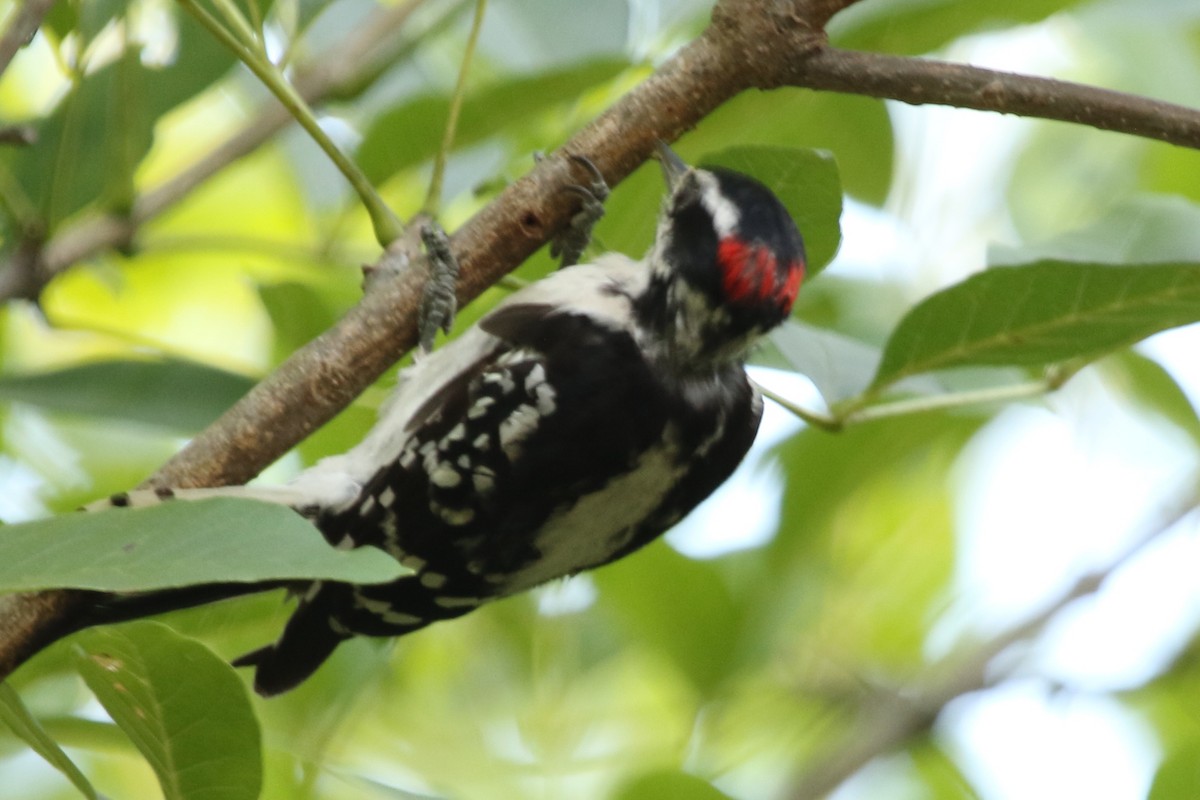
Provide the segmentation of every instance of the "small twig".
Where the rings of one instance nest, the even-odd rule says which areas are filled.
[[[784,396],[771,390],[760,383],[752,380],[753,384],[763,396],[773,401],[809,425],[831,432],[838,432],[843,428],[844,422],[834,416],[806,408],[793,402]]]
[[[838,432],[850,425],[899,416],[905,416],[944,410],[1003,403],[1043,396],[1058,389],[1084,365],[1057,365],[1048,369],[1042,379],[1023,383],[935,395],[909,398],[871,405],[874,394],[866,394],[852,397],[828,414],[808,409],[793,402],[783,396],[756,383],[760,392],[808,424],[830,432]]]
[[[28,235],[19,241],[8,261],[8,266],[0,275],[0,296],[31,300],[36,300],[42,284],[39,268],[38,256],[42,242],[35,236]]]
[[[0,76],[4,73],[18,51],[32,40],[45,16],[53,4],[54,0],[25,0],[19,3],[9,25],[0,39]]]
[[[238,7],[230,0],[209,0],[220,13],[228,28],[240,41],[245,47],[261,51],[261,41],[253,27],[245,18]]]
[[[383,200],[359,167],[343,153],[321,127],[311,109],[294,87],[266,57],[263,51],[240,40],[194,0],[176,0],[212,35],[239,58],[272,93],[331,160],[355,190],[369,215],[377,241],[385,248],[403,234],[403,225]],[[253,32],[247,24],[237,26],[241,34],[253,37]]]
[[[1003,403],[1043,396],[1054,388],[1049,380],[1044,379],[1023,383],[928,396],[907,398],[863,407],[840,417],[844,424],[862,423],[892,417],[910,415],[942,410]]]
[[[421,212],[423,216],[436,220],[439,216],[445,168],[453,145],[460,113],[465,94],[467,77],[476,48],[487,6],[487,0],[477,0],[472,24],[464,50],[455,87],[451,97],[442,141],[435,157],[427,196]]]
[[[787,82],[813,89],[833,91],[897,100],[914,105],[933,104],[1062,121],[1153,139],[1191,148],[1200,148],[1200,110],[1135,95],[1076,83],[933,60],[824,48],[793,64]]]

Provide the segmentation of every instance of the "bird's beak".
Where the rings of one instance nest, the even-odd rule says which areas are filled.
[[[663,142],[659,140],[656,145],[658,156],[665,180],[669,189],[674,189],[678,181],[690,168],[677,154]]]

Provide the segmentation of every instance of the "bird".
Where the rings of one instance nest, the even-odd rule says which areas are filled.
[[[360,585],[325,580],[287,584],[300,599],[278,640],[232,661],[234,666],[255,668],[254,688],[265,697],[293,689],[315,672],[342,642],[357,636],[397,637],[467,613],[481,605],[613,562],[657,539],[721,485],[745,457],[757,433],[764,402],[745,372],[745,359],[762,337],[789,317],[807,268],[803,237],[781,200],[760,181],[734,170],[691,167],[662,142],[657,152],[666,185],[652,246],[642,259],[608,252],[585,264],[570,264],[508,296],[467,330],[404,370],[373,428],[349,452],[324,459],[284,486],[144,490],[118,494],[97,505],[127,506],[219,496],[244,496],[288,505],[313,523],[334,548],[378,547],[411,571],[388,584]],[[111,595],[97,605],[87,623],[127,619],[170,604],[169,595]],[[572,190],[585,196],[584,210],[598,207],[608,189],[589,160],[574,156],[594,174],[591,183]],[[175,591],[203,601],[201,587]],[[589,232],[595,213],[575,225]]]

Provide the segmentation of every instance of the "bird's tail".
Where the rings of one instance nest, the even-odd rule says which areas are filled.
[[[273,644],[260,648],[233,660],[233,667],[255,667],[254,687],[257,693],[265,697],[276,695],[296,687],[316,671],[333,652],[339,644],[353,635],[338,622],[337,609],[346,603],[345,595],[351,588],[344,584],[318,582],[313,585],[289,620],[280,638]]]

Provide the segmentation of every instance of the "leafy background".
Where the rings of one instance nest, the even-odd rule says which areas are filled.
[[[282,699],[253,699],[223,660],[272,640],[289,611],[275,594],[78,635],[45,651],[0,689],[0,786],[12,797],[327,798],[760,798],[813,796],[823,773],[849,762],[838,797],[1189,798],[1200,794],[1197,541],[1192,525],[1170,525],[1179,502],[1189,509],[1199,437],[1194,330],[1153,333],[1200,318],[1196,262],[1200,159],[1191,150],[1060,124],[785,89],[740,95],[678,142],[681,155],[755,171],[791,201],[818,263],[839,254],[804,290],[794,320],[758,354],[760,380],[796,404],[837,413],[847,428],[832,434],[775,407],[747,469],[666,540],[623,562],[395,642],[346,644],[314,680]],[[12,299],[0,313],[0,515],[9,524],[52,515],[137,483],[258,379],[356,301],[362,264],[376,254],[366,217],[321,153],[297,130],[282,131],[147,223],[131,246],[95,254],[53,279],[34,303]],[[0,80],[0,118],[37,126],[37,145],[0,151],[5,252],[76,229],[97,209],[125,212],[255,120],[264,89],[198,26],[169,3],[59,0],[43,30]],[[652,69],[704,25],[707,2],[492,0],[445,187],[445,223],[452,228]],[[840,46],[947,58],[1095,83],[1193,105],[1200,103],[1200,10],[1169,0],[975,2],[866,0],[836,18],[830,34]],[[465,2],[426,2],[398,56],[324,105],[322,120],[403,216],[420,207],[467,33]],[[243,6],[300,73],[375,8],[365,0]],[[597,235],[604,246],[638,253],[649,241],[660,181],[650,164],[617,188]],[[354,442],[371,419],[390,377],[266,474],[274,481]],[[888,401],[929,402],[957,392],[1000,401],[884,416]],[[172,543],[223,534],[170,517],[144,523]],[[149,561],[137,573],[172,584],[197,579]],[[203,564],[254,563],[246,551],[218,548]],[[466,325],[504,294],[494,288],[462,315]],[[551,267],[543,252],[518,273],[532,279]]]

